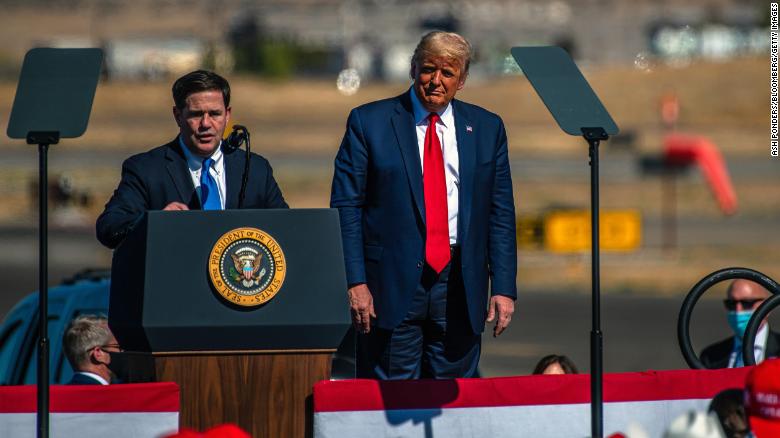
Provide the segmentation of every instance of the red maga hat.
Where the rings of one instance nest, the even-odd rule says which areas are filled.
[[[745,406],[751,429],[757,438],[774,437],[780,437],[780,359],[768,359],[752,369],[748,374],[745,387]]]

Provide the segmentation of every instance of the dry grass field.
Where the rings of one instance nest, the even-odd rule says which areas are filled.
[[[719,146],[727,160],[770,160],[768,149],[769,101],[768,60],[744,59],[725,63],[694,64],[684,68],[657,66],[650,72],[619,66],[584,69],[585,75],[623,131],[636,134],[634,152],[615,152],[606,143],[602,155],[604,161],[616,156],[659,153],[663,131],[659,118],[659,101],[664,92],[675,91],[682,105],[678,130],[708,136]],[[287,198],[293,207],[327,207],[332,169],[329,163],[338,148],[349,109],[357,105],[404,92],[405,84],[367,84],[349,98],[338,93],[334,82],[312,81],[263,82],[243,77],[231,77],[234,121],[248,126],[252,134],[253,150],[285,163],[274,168]],[[515,174],[517,214],[537,214],[555,204],[587,208],[589,188],[587,184],[587,147],[582,139],[563,135],[526,80],[518,76],[492,80],[472,78],[458,97],[499,113],[507,124],[511,160],[531,158],[581,159],[583,181],[527,180]],[[779,276],[776,260],[778,239],[747,241],[741,244],[719,244],[715,234],[712,245],[693,246],[665,252],[659,249],[659,242],[645,240],[643,249],[629,254],[604,254],[603,288],[619,292],[645,291],[675,294],[686,289],[706,273],[728,265],[746,265]],[[170,140],[176,133],[172,116],[169,83],[128,83],[106,82],[99,85],[88,130],[82,138],[65,141],[52,152],[65,155],[73,151],[111,150],[124,157]],[[589,256],[581,254],[559,256],[533,250],[521,250],[519,282],[523,287],[566,290],[581,289],[589,284]],[[35,151],[19,142],[0,137],[0,147],[12,154],[30,154],[29,167],[0,165],[0,224],[31,224],[33,202],[28,198],[29,183],[35,174]],[[634,183],[604,181],[602,185],[602,207],[639,209],[643,217],[658,218],[661,201],[660,182],[656,179],[642,179]],[[741,218],[780,218],[780,191],[777,177],[767,180],[752,178],[734,180],[739,199]],[[89,191],[95,200],[86,213],[88,226],[118,181],[119,168],[86,161],[68,172],[76,187]],[[679,184],[679,216],[717,223],[722,217],[701,178],[693,175]],[[16,83],[0,83],[0,128],[5,131]],[[723,230],[729,230],[729,219],[723,218]]]
[[[656,67],[649,72],[622,66],[583,70],[586,76],[623,131],[635,131],[639,136],[641,149],[650,151],[658,148],[660,141],[659,101],[664,92],[675,91],[681,102],[680,130],[709,135],[726,154],[767,156],[766,134],[768,127],[768,61],[761,59],[744,59],[726,63],[695,64],[684,68]],[[401,93],[405,88],[404,84],[370,84],[361,88],[357,94],[347,97],[338,93],[334,83],[302,81],[264,82],[239,77],[232,78],[234,119],[258,134],[258,145],[268,153],[332,154],[337,147],[349,109],[362,103]],[[128,83],[104,82],[98,88],[88,131],[83,138],[67,143],[69,148],[102,149],[110,148],[129,152],[141,150],[169,139],[174,134],[170,111],[171,101],[168,83]],[[562,135],[527,81],[519,76],[490,80],[472,79],[458,97],[480,105],[501,115],[507,125],[512,154],[574,154],[580,150],[582,140]],[[0,83],[0,114],[7,114],[12,102],[16,83]],[[8,146],[9,140],[1,139],[0,145]],[[6,115],[0,122],[5,131]]]

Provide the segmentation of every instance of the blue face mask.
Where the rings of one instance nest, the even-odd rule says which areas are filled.
[[[736,336],[740,341],[743,339],[748,323],[754,311],[750,310],[751,311],[729,311],[727,315],[728,322]]]

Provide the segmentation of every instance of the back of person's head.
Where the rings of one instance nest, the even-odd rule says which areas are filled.
[[[754,367],[748,374],[744,393],[745,409],[749,422],[751,430],[757,438],[780,437],[780,359],[769,359]]]
[[[663,436],[665,438],[726,438],[714,413],[709,414],[702,412],[691,410],[675,418],[668,427]]]
[[[65,354],[71,366],[75,370],[79,370],[89,359],[89,353],[93,348],[107,344],[111,342],[113,336],[109,328],[107,319],[104,316],[84,314],[86,315],[79,315],[70,322],[64,333],[63,340],[63,345]]]
[[[230,87],[228,81],[221,76],[213,72],[205,70],[198,70],[189,73],[181,77],[175,81],[172,87],[173,98],[176,106],[180,110],[186,106],[186,100],[188,96],[195,93],[207,91],[218,91],[222,93],[225,108],[230,106]]]
[[[729,438],[744,438],[748,436],[750,431],[746,415],[744,404],[744,391],[738,387],[721,391],[713,398],[708,409],[709,412],[714,412],[717,416],[726,437]]]
[[[571,359],[564,355],[551,354],[543,357],[536,365],[532,374],[578,374],[578,369]],[[561,369],[556,372],[551,372],[548,368],[553,367],[553,369],[556,365]]]

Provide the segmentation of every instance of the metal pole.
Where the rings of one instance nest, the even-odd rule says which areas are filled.
[[[665,251],[671,251],[677,247],[677,176],[679,172],[677,168],[673,167],[668,167],[663,171],[662,178],[662,209],[663,233],[662,246]]]
[[[591,356],[591,429],[593,438],[602,438],[603,434],[602,366],[603,346],[603,337],[600,326],[600,271],[599,248],[599,178],[598,153],[599,139],[588,139],[591,171],[591,216],[592,238],[592,329],[590,338]]]
[[[37,390],[37,438],[48,438],[49,434],[49,355],[48,322],[48,280],[47,276],[48,270],[47,240],[48,236],[47,222],[48,196],[47,155],[49,144],[39,144],[39,280],[39,332]]]

